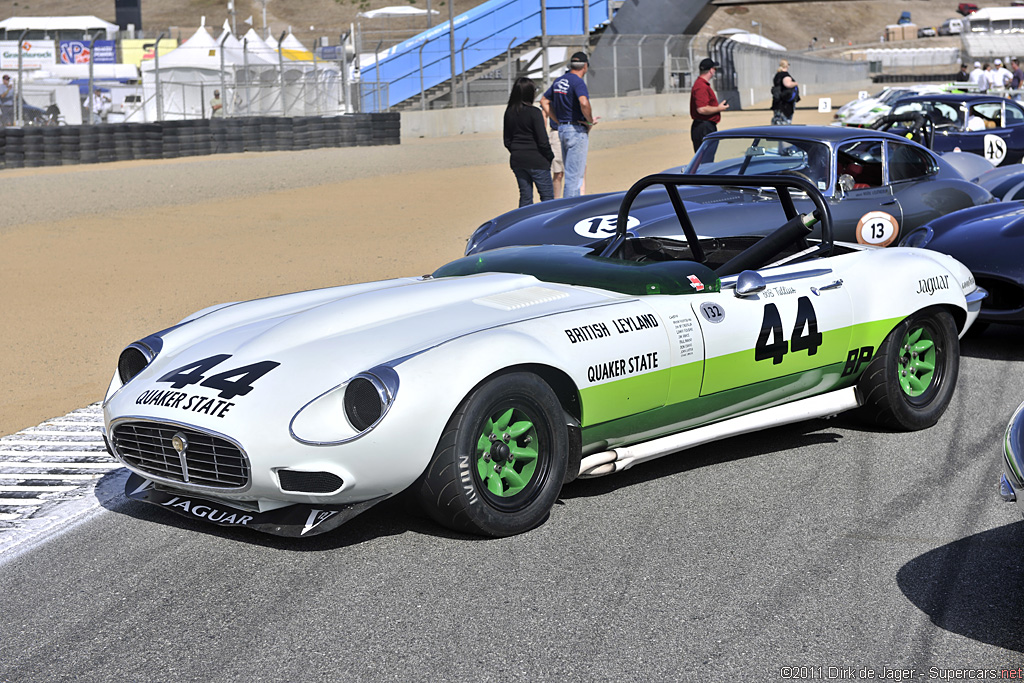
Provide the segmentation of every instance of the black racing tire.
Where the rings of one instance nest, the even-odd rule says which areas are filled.
[[[957,382],[960,356],[958,334],[951,313],[938,308],[929,308],[908,317],[888,335],[858,381],[858,387],[864,400],[862,415],[875,424],[903,431],[916,431],[934,425],[944,413],[949,404]]]
[[[546,520],[560,493],[567,469],[569,440],[563,409],[551,387],[538,376],[525,372],[512,372],[491,378],[473,390],[463,401],[447,423],[428,467],[413,486],[413,490],[425,512],[439,524],[458,531],[494,537],[510,536],[530,530]]]

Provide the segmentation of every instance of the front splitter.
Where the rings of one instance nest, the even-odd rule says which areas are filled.
[[[235,507],[224,501],[206,498],[183,491],[168,490],[133,472],[125,483],[125,493],[128,498],[149,503],[191,519],[197,519],[220,526],[251,528],[261,532],[284,537],[306,537],[324,533],[334,529],[382,500],[379,498],[354,504],[317,506],[297,504],[262,512]]]

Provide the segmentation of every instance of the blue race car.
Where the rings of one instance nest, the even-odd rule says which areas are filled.
[[[945,160],[923,146],[900,136],[876,130],[827,126],[763,126],[719,131],[708,136],[687,166],[669,170],[691,176],[736,175],[738,187],[707,187],[691,185],[670,191],[658,186],[645,190],[630,207],[627,230],[640,237],[673,235],[679,230],[674,203],[683,202],[698,235],[709,237],[748,234],[760,225],[785,222],[786,216],[772,189],[741,187],[743,178],[752,175],[797,176],[811,183],[826,199],[832,213],[836,240],[886,247],[925,223],[958,210],[995,201],[991,192],[968,180],[953,161]],[[512,245],[551,244],[583,245],[615,234],[616,216],[624,191],[544,202],[508,212],[480,226],[469,239],[466,254]],[[808,211],[812,205],[805,195],[796,194],[793,199],[799,211]]]
[[[893,117],[916,113],[923,113],[925,125],[932,130],[925,134],[931,139],[924,144],[939,154],[956,151],[969,152],[983,156],[996,166],[1018,164],[1024,157],[1024,107],[1014,101],[995,95],[957,94],[928,94],[902,98],[896,102],[889,115]]]

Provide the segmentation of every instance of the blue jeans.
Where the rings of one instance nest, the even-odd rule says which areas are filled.
[[[558,133],[562,147],[562,155],[565,169],[563,198],[580,196],[582,183],[585,171],[589,140],[589,136],[585,127],[579,124],[563,124],[559,125]]]
[[[530,169],[512,168],[513,172],[517,180],[519,189],[519,207],[527,206],[533,204],[533,186],[535,184],[541,201],[553,200],[553,184],[550,169]]]

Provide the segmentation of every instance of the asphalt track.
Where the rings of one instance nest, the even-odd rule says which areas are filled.
[[[63,534],[0,565],[0,682],[38,681],[557,680],[783,681],[788,668],[826,680],[871,668],[879,677],[914,668],[913,680],[943,680],[955,671],[1017,668],[1024,664],[1024,520],[997,495],[1000,436],[1024,384],[1020,331],[996,326],[980,337],[964,340],[961,377],[951,408],[935,428],[911,434],[878,433],[846,415],[732,439],[648,463],[616,476],[572,483],[542,527],[515,538],[486,540],[448,533],[397,500],[376,507],[329,535],[294,541],[203,525],[116,495],[124,472],[107,474],[97,488],[101,511]]]
[[[689,681],[858,680],[952,680],[979,671],[1024,668],[1024,522],[1016,509],[1001,502],[996,488],[1005,421],[1024,396],[1022,330],[995,325],[981,336],[964,340],[960,380],[952,405],[938,425],[921,433],[895,434],[863,427],[851,415],[789,426],[700,447],[609,477],[570,484],[545,525],[524,535],[498,541],[466,537],[439,528],[399,500],[382,504],[328,535],[293,541],[196,523],[119,496],[124,471],[105,474],[91,495],[94,509],[61,534],[0,558],[0,683],[71,681],[405,681],[414,680]]]

